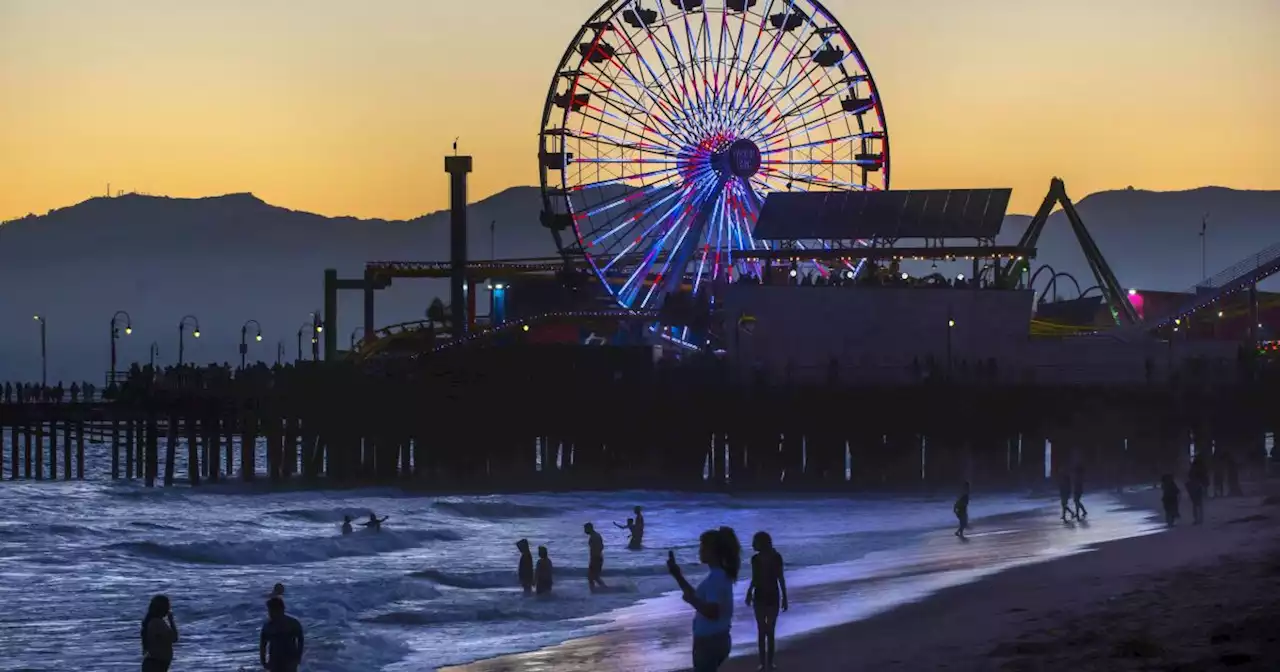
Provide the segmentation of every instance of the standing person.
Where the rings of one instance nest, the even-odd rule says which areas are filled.
[[[634,524],[631,533],[631,543],[630,547],[634,549],[640,549],[642,546],[645,527],[645,520],[640,506],[635,506],[633,510],[634,516]]]
[[[1084,468],[1082,464],[1077,464],[1074,470],[1074,476],[1072,480],[1073,487],[1074,513],[1077,519],[1081,519],[1086,518],[1088,514],[1087,510],[1082,503],[1083,489]]]
[[[347,535],[353,533],[352,519],[350,515],[344,515],[344,520],[342,524],[341,530],[343,535]]]
[[[970,498],[970,483],[966,481],[963,487],[962,493],[957,499],[953,507],[953,512],[958,520],[958,527],[954,535],[964,540],[964,532],[968,525],[969,518],[968,509]]]
[[[170,602],[166,595],[156,595],[151,600],[141,626],[141,637],[144,656],[142,666],[143,672],[168,672],[173,658],[173,646],[178,640],[178,631],[172,615]]]
[[[602,579],[604,542],[600,534],[596,532],[592,523],[585,523],[583,532],[589,536],[589,562],[587,576],[590,591],[594,592],[599,588],[608,588]]]
[[[1180,493],[1173,476],[1169,474],[1162,475],[1162,503],[1166,516],[1166,522],[1169,527],[1172,527],[1180,517],[1179,507]]]
[[[1185,484],[1186,489],[1192,508],[1193,524],[1197,525],[1202,524],[1204,513],[1204,502],[1207,492],[1207,488],[1204,482],[1196,477],[1194,473],[1188,479]]]
[[[516,546],[520,553],[520,557],[518,565],[518,577],[524,593],[527,595],[532,592],[534,584],[534,565],[529,543],[527,539],[521,539],[516,542]]]
[[[538,553],[539,558],[536,565],[535,574],[536,587],[535,588],[537,595],[545,595],[551,592],[553,584],[553,565],[549,558],[548,551],[545,546],[538,546]]]
[[[708,530],[700,536],[699,561],[709,567],[708,575],[695,589],[684,577],[672,550],[668,553],[667,568],[683,592],[683,599],[694,608],[692,660],[694,672],[715,672],[729,656],[732,643],[730,634],[733,612],[733,582],[737,579],[740,567],[741,548],[735,533],[730,527]]]
[[[756,553],[751,560],[752,578],[746,594],[746,605],[754,608],[758,634],[758,651],[761,670],[777,669],[774,663],[775,649],[775,631],[779,610],[787,611],[788,603],[782,556],[775,550],[770,534],[761,530],[754,535],[752,545]]]
[[[270,672],[297,672],[304,651],[304,637],[302,625],[295,619],[285,614],[285,606],[282,599],[275,597],[267,601],[268,620],[262,627],[260,638],[260,660],[262,667]]]
[[[1062,522],[1066,522],[1075,515],[1069,504],[1072,492],[1072,482],[1069,474],[1065,472],[1058,477],[1059,490],[1062,513]]]
[[[374,512],[370,512],[368,520],[362,524],[364,527],[373,531],[380,531],[382,523],[384,523],[390,516],[383,516],[380,520]]]

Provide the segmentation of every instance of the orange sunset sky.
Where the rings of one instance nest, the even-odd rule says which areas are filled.
[[[472,198],[537,181],[536,140],[543,99],[562,51],[599,0],[127,0],[0,0],[0,220],[71,204],[113,189],[192,197],[250,190],[273,204],[331,215],[403,218],[446,207],[447,197],[441,158],[457,135],[476,162]],[[895,188],[1013,186],[1013,212],[1034,211],[1053,175],[1064,176],[1074,196],[1124,186],[1164,190],[1211,185],[1280,190],[1280,0],[831,0],[826,3],[858,43],[880,87],[891,131]]]

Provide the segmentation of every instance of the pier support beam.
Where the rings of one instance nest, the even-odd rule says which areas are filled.
[[[450,260],[451,264],[451,314],[453,338],[459,339],[465,336],[467,332],[466,266],[467,262],[467,176],[472,170],[472,156],[452,156],[445,158],[445,170],[450,174],[451,222]]]

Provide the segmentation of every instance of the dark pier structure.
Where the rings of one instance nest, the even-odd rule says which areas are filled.
[[[994,243],[1008,198],[1007,189],[830,196],[785,194],[765,204],[757,235],[778,244],[757,256],[764,273],[717,287],[718,313],[709,320],[687,310],[637,311],[599,304],[571,265],[539,263],[468,265],[462,244],[449,264],[380,262],[352,281],[325,273],[324,360],[288,366],[134,368],[101,399],[65,402],[40,395],[0,399],[0,480],[143,479],[148,486],[257,481],[342,486],[393,484],[439,491],[483,491],[637,488],[731,490],[950,491],[966,480],[978,488],[1037,487],[1057,472],[1084,463],[1094,483],[1150,482],[1184,468],[1192,446],[1252,470],[1266,467],[1265,437],[1280,429],[1280,367],[1243,344],[1228,359],[1172,341],[1132,338],[1038,342],[1029,333],[1031,297],[1022,283],[1047,207],[1019,246],[1001,248]],[[394,277],[446,274],[453,279],[451,329],[374,330],[373,295]],[[551,278],[565,286],[564,304],[475,327],[474,286],[486,273],[492,278]],[[336,349],[335,298],[342,288],[364,292],[366,337],[351,353]],[[973,259],[969,280],[909,279],[897,264],[908,258],[951,260]],[[798,260],[820,257],[862,270],[841,282],[805,286],[794,271]],[[1072,222],[1110,303],[1128,300],[1073,212]],[[785,237],[787,219],[809,222],[808,239],[879,242],[799,252]],[[465,231],[466,156],[446,160],[455,201],[453,232]],[[656,339],[659,321],[719,345],[702,349]],[[1225,297],[1280,269],[1256,267],[1212,289]],[[1113,308],[1121,334],[1144,334],[1134,310]],[[1087,370],[1069,358],[1106,357],[1101,368]],[[1213,296],[1201,292],[1190,312],[1213,305]],[[1161,314],[1150,327],[1157,332],[1173,319]],[[1060,181],[1050,197],[1066,199]]]

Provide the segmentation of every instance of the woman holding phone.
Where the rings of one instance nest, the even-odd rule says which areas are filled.
[[[699,561],[709,567],[709,573],[696,588],[685,579],[672,550],[668,553],[667,568],[683,592],[683,599],[694,608],[692,660],[694,672],[714,672],[728,659],[731,647],[730,631],[733,613],[733,583],[737,579],[741,563],[741,548],[735,532],[730,527],[708,530],[700,536]]]

